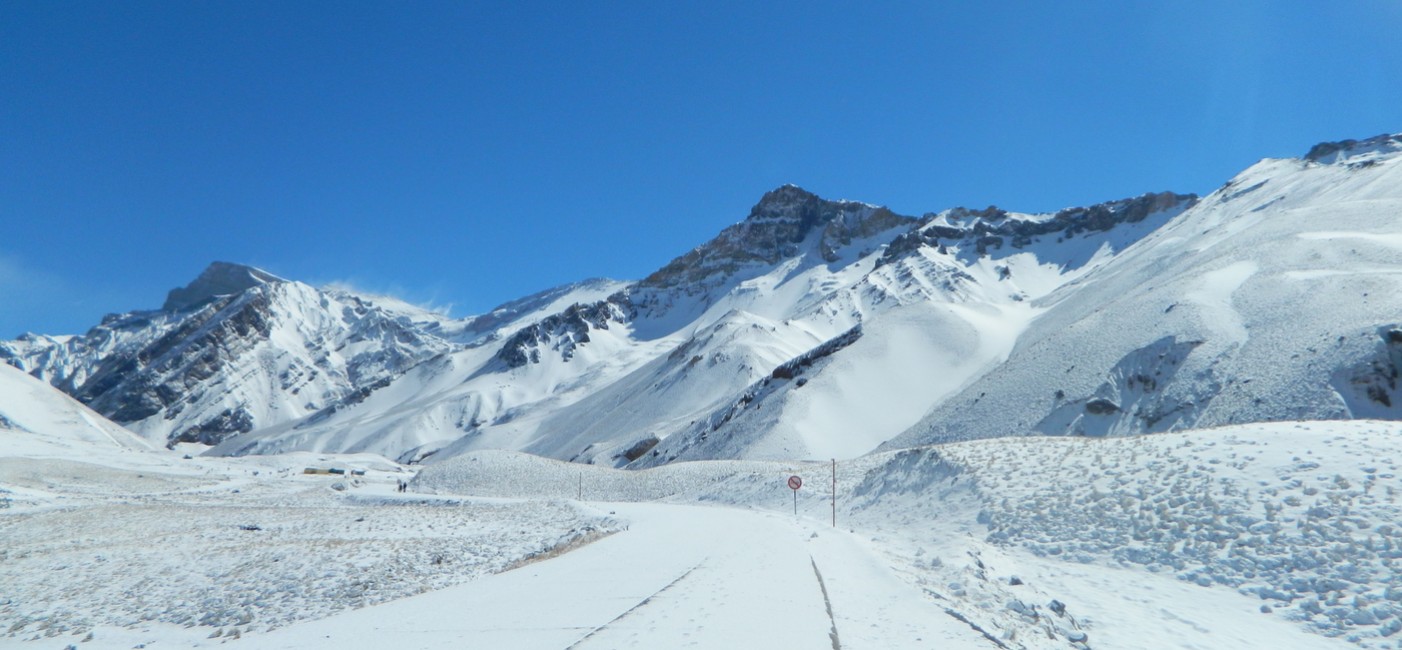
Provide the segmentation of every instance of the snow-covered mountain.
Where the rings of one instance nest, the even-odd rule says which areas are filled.
[[[916,219],[854,201],[827,201],[792,185],[767,193],[745,219],[641,281],[595,299],[481,334],[465,347],[416,367],[357,403],[262,429],[221,443],[215,453],[265,453],[283,450],[374,451],[409,460],[494,448],[516,449],[567,460],[640,466],[698,457],[780,458],[862,454],[913,424],[942,398],[1006,356],[1021,326],[1035,314],[1026,301],[1085,273],[1192,204],[1194,197],[1162,194],[1048,215],[958,210]],[[765,380],[803,388],[768,401],[764,418],[724,416]],[[805,377],[777,378],[776,369],[850,345],[852,349],[833,370],[802,364]]]
[[[1375,139],[1318,145],[1303,159],[1262,160],[1101,268],[1033,303],[1044,312],[1019,340],[1007,361],[945,402],[890,446],[1008,434],[1117,435],[1266,421],[1363,418],[1398,419],[1402,413],[1397,384],[1402,351],[1402,317],[1396,309],[1402,263],[1402,136],[1383,136]]]
[[[81,337],[36,336],[0,343],[0,359],[54,385],[155,442],[199,441],[225,455],[284,451],[375,452],[405,461],[436,460],[485,449],[513,449],[566,460],[635,467],[702,458],[771,459],[853,457],[874,449],[953,439],[1035,434],[1119,434],[1265,420],[1396,416],[1402,322],[1389,310],[1402,260],[1396,240],[1402,226],[1402,136],[1317,145],[1304,159],[1263,160],[1208,197],[1160,193],[1044,214],[958,208],[915,218],[862,202],[826,200],[790,184],[765,194],[744,219],[636,283],[594,280],[546,291],[461,320],[379,297],[285,280],[250,267],[217,263],[157,310],[115,315]]]
[[[240,265],[215,262],[188,286],[172,290],[162,309],[111,315],[85,335],[60,337],[29,335],[0,345],[0,358],[62,389],[103,414],[154,441],[211,443],[266,425],[301,417],[388,381],[417,364],[456,347],[443,333],[442,318],[430,312],[382,307],[365,298],[344,291],[320,290]]]

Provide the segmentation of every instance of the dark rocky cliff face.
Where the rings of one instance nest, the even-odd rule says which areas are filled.
[[[248,351],[254,342],[267,338],[271,332],[267,293],[259,292],[237,305],[232,305],[239,297],[231,296],[216,300],[146,346],[133,350],[123,350],[101,358],[97,370],[81,385],[67,387],[73,396],[116,422],[129,423],[146,419],[176,404],[201,383],[217,375],[227,361]],[[179,414],[179,409],[167,411],[166,418],[170,419]],[[247,419],[231,415],[230,420]]]

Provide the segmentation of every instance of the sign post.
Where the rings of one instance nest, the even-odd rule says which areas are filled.
[[[796,500],[797,492],[803,484],[802,480],[798,475],[793,475],[788,478],[787,483],[788,487],[793,491],[794,507],[794,514],[797,515],[797,509]]]

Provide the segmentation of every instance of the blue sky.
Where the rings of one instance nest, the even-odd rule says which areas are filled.
[[[1402,42],[1387,33],[1402,22],[1400,2],[1111,2],[754,3],[748,2],[175,2],[0,2],[0,335],[83,332],[108,312],[158,307],[169,288],[184,284],[213,260],[237,261],[312,283],[340,282],[470,314],[540,289],[589,277],[639,278],[744,217],[763,192],[790,181],[828,198],[862,199],[913,215],[960,205],[1042,211],[1164,190],[1206,193],[1261,157],[1300,156],[1315,142],[1402,131]]]

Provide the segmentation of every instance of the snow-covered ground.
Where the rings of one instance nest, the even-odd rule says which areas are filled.
[[[624,471],[502,451],[471,452],[419,470],[372,455],[295,454],[216,459],[145,448],[139,440],[30,376],[0,369],[0,648],[255,647],[727,648],[778,645],[831,648],[1397,648],[1402,628],[1401,515],[1402,424],[1375,421],[1276,423],[1117,438],[1002,438],[900,450],[840,462],[703,461]],[[805,481],[796,494],[784,485],[791,474]],[[310,468],[342,470],[345,474],[304,474]]]
[[[306,453],[229,460],[150,450],[141,440],[36,379],[0,365],[0,647],[193,647],[448,587],[503,570],[616,531],[622,525],[615,519],[560,499],[509,500],[448,498],[397,492],[396,485],[413,477],[409,469],[370,454],[329,456]],[[340,470],[343,474],[304,474],[306,468]]]
[[[1020,438],[974,441],[874,455],[836,465],[837,527],[832,527],[832,464],[710,460],[632,472],[565,463],[512,452],[475,452],[412,473],[379,457],[301,454],[235,459],[182,458],[179,454],[128,451],[89,441],[85,455],[25,443],[25,433],[6,431],[0,461],[0,647],[51,648],[211,647],[229,643],[256,648],[373,647],[621,648],[625,647],[1052,648],[1397,648],[1402,584],[1392,566],[1402,551],[1396,463],[1402,459],[1402,425],[1378,422],[1267,424],[1113,439]],[[308,466],[367,470],[364,476],[303,475]],[[793,473],[805,480],[796,497],[783,483]],[[407,478],[409,494],[393,489]]]
[[[975,625],[1008,647],[1063,647],[1084,633],[1094,647],[1214,648],[1223,647],[1317,648],[1353,642],[1364,647],[1397,647],[1402,581],[1392,567],[1402,552],[1396,462],[1402,459],[1402,424],[1363,421],[1258,424],[1210,430],[1109,439],[1017,438],[967,442],[881,454],[837,464],[838,535],[867,553],[842,560],[847,564],[874,557],[896,576],[921,588],[925,602]],[[830,516],[831,465],[817,463],[698,462],[627,473],[499,452],[471,455],[427,468],[415,481],[422,490],[496,494],[519,489],[539,499],[581,493],[603,499],[659,499],[786,512],[792,507],[783,479],[791,473],[804,477],[796,525],[821,527]]]
[[[428,498],[394,491],[402,472],[370,469],[361,477],[302,475],[303,465],[345,468],[365,467],[353,458],[293,458],[221,466],[192,460],[192,467],[129,469],[87,462],[25,458],[0,458],[0,493],[5,499],[0,521],[0,627],[7,641],[92,638],[118,647],[173,638],[183,647],[203,638],[246,634],[447,587],[502,570],[561,546],[611,532],[617,523],[560,500],[501,501]]]

